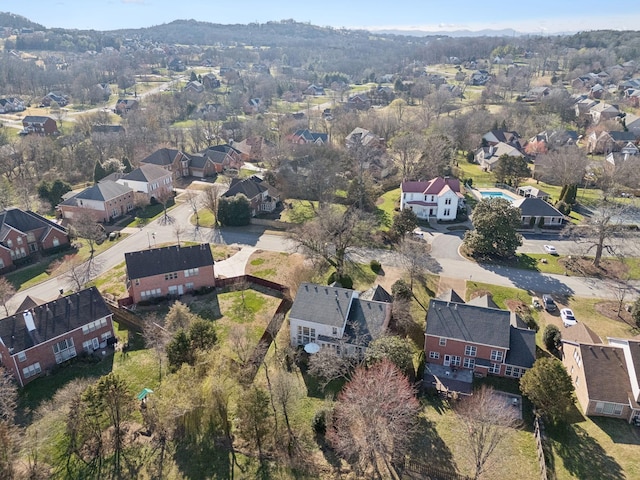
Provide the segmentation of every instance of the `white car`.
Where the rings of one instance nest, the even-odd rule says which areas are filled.
[[[555,247],[552,245],[544,245],[543,247],[546,252],[552,255],[557,255],[557,251]]]
[[[571,326],[577,324],[577,319],[576,319],[572,310],[568,308],[564,308],[560,310],[560,315],[562,320],[565,327]]]

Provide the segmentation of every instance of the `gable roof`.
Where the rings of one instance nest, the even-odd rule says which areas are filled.
[[[319,142],[326,143],[328,139],[328,134],[325,133],[313,132],[308,129],[299,129],[292,134],[292,138],[300,138],[304,139],[308,143],[315,143]]]
[[[631,387],[623,350],[620,348],[604,345],[579,344],[588,395],[590,400],[612,402],[622,404],[628,404]]]
[[[240,152],[228,144],[212,146],[201,152],[197,156],[201,155],[207,158],[205,159],[203,162],[203,166],[207,159],[211,160],[213,163],[217,163],[221,164],[227,159],[229,155],[236,154],[240,154]]]
[[[201,244],[187,247],[171,246],[125,253],[125,261],[129,280],[148,277],[166,273],[214,265],[214,261],[209,244]]]
[[[108,316],[111,312],[96,287],[91,288],[63,297],[30,309],[35,327],[35,331],[28,331],[23,312],[19,312],[0,321],[0,339],[10,351],[14,354],[69,332],[95,320]],[[75,347],[81,348],[80,344]]]
[[[342,328],[346,321],[354,294],[353,290],[338,287],[324,286],[308,283],[303,283],[298,290],[289,315],[293,318],[304,321]]]
[[[0,229],[6,229],[6,227],[11,227],[24,233],[42,228],[46,228],[46,233],[42,236],[44,237],[49,230],[54,229],[66,235],[67,233],[65,228],[31,211],[24,211],[14,207],[10,207],[0,212]]]
[[[62,202],[61,205],[78,205],[80,200],[92,200],[105,202],[126,194],[132,191],[132,189],[128,187],[111,180],[103,180],[96,184],[83,190]]]
[[[461,296],[454,290],[453,289],[449,289],[441,293],[437,298],[437,299],[449,302],[461,303],[465,303]]]
[[[426,334],[441,337],[507,349],[510,345],[510,322],[511,312],[497,309],[431,299],[427,315]]]
[[[359,298],[354,298],[350,308],[345,329],[345,340],[349,343],[356,343],[360,345],[368,345],[368,343],[382,334],[388,326],[391,313],[391,304],[384,302],[372,301]]]
[[[160,166],[167,166],[172,165],[176,158],[181,152],[176,149],[162,148],[157,150],[139,162],[145,164],[152,164]]]
[[[492,298],[488,293],[487,295],[478,296],[471,299],[465,304],[469,305],[473,305],[486,308],[492,308],[497,309],[499,308]]]
[[[522,216],[564,217],[562,213],[554,207],[545,201],[541,199],[533,197],[525,197],[527,198],[520,199],[513,202],[513,206],[520,208]]]
[[[426,195],[438,195],[444,192],[447,188],[451,190],[455,193],[460,193],[460,183],[458,179],[447,177],[437,177],[429,181],[410,181],[402,182],[401,187],[402,192],[418,193],[422,193]]]
[[[597,344],[603,344],[602,340],[595,332],[582,322],[579,322],[574,325],[564,328],[562,335],[562,341],[578,344],[578,343]]]
[[[505,360],[506,364],[528,368],[532,366],[536,358],[536,344],[535,339],[536,331],[523,328],[517,328],[511,325],[510,332],[509,352],[508,350]]]
[[[129,173],[120,178],[123,180],[128,180],[148,183],[171,175],[172,174],[163,168],[153,164],[142,164],[141,166],[133,170]]]
[[[223,195],[225,197],[232,197],[238,194],[244,194],[249,200],[265,192],[269,192],[270,187],[257,177],[255,175],[245,179],[233,178],[230,187]]]
[[[30,115],[23,117],[22,124],[28,123],[32,123],[43,124],[47,121],[55,121],[51,118],[46,116],[37,116]]]
[[[365,300],[369,300],[387,303],[393,303],[393,296],[388,292],[380,285],[376,285],[360,294],[360,299]]]

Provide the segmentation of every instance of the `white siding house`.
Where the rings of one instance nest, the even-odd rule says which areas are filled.
[[[438,177],[427,182],[421,181],[415,181],[403,182],[401,185],[401,192],[400,209],[410,208],[416,215],[419,219],[455,220],[460,202],[463,202],[463,197],[460,191],[460,184],[458,180],[446,177]]]

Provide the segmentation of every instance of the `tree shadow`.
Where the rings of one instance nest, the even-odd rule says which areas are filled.
[[[564,424],[546,430],[555,442],[554,448],[557,454],[562,460],[564,466],[571,475],[577,478],[597,478],[601,480],[617,480],[626,478],[622,468],[613,457],[608,454],[597,441],[590,436],[581,426],[574,424]]]
[[[176,450],[174,455],[174,459],[180,471],[186,479],[200,479],[205,478],[228,479],[232,478],[231,471],[233,458],[227,446],[215,441],[213,436],[208,435],[204,435],[200,440],[193,440],[187,437],[176,442]]]
[[[423,461],[441,470],[453,474],[457,474],[458,470],[451,451],[444,441],[439,435],[435,427],[435,423],[421,415],[418,419],[417,430],[412,443],[409,454],[410,458],[415,459],[420,463],[422,459],[429,459]],[[439,407],[441,412],[449,408],[442,402]],[[429,404],[434,405],[431,398]],[[440,400],[435,400],[437,406]]]
[[[515,268],[489,263],[482,263],[481,266],[488,271],[505,278],[509,279],[516,288],[522,289],[531,292],[552,292],[556,295],[570,297],[575,293],[573,289],[559,280],[549,275],[534,271]],[[592,284],[588,287],[594,291],[595,294],[598,290],[598,285]],[[485,282],[492,283],[490,279],[485,280]]]
[[[590,420],[611,438],[612,441],[617,444],[636,445],[640,445],[640,430],[639,428],[620,419],[603,417],[594,417]]]

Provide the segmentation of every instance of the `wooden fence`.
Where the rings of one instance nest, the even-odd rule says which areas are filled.
[[[396,465],[402,479],[440,480],[472,480],[471,478],[457,473],[458,472],[452,471],[444,470],[435,466],[409,459],[405,459],[401,465]]]
[[[536,442],[537,457],[540,469],[540,478],[543,480],[548,480],[549,478],[546,465],[544,443],[544,426],[542,421],[538,415],[536,415],[534,421],[534,435]]]

